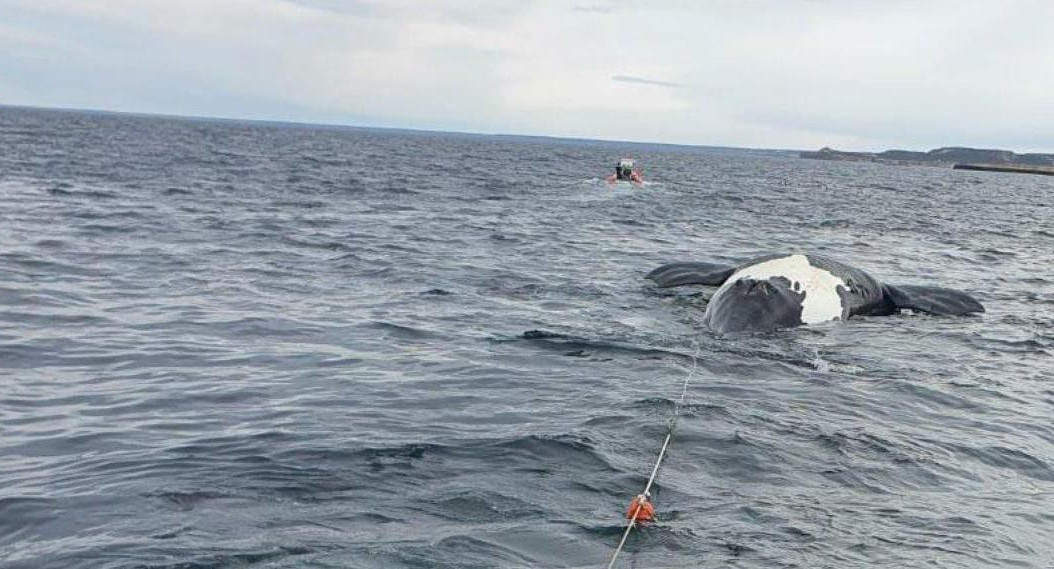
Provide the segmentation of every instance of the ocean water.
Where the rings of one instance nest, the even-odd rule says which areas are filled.
[[[629,499],[643,488],[687,374],[696,365],[655,493],[659,522],[631,535],[619,567],[894,568],[1053,567],[1054,544],[1054,180],[1047,177],[801,160],[790,154],[194,120],[0,108],[0,568],[120,568],[319,567],[391,568],[604,567],[620,536]],[[642,276],[653,267],[676,260],[735,261],[779,251],[819,252],[861,267],[886,283],[942,285],[971,292],[988,308],[981,317],[945,318],[911,314],[859,319],[759,336],[720,337],[702,328],[705,289],[656,291]],[[644,164],[650,185],[609,187],[600,181],[624,153]]]

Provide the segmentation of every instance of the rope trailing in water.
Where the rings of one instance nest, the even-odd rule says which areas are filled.
[[[693,366],[685,378],[680,397],[676,404],[662,445],[659,454],[643,492],[636,497],[631,505],[632,513],[628,515],[629,521],[622,535],[621,539],[608,564],[606,569],[613,569],[618,558],[632,530],[637,524],[639,517],[643,521],[652,519],[653,509],[648,503],[651,488],[657,476],[658,471],[668,449],[680,411],[686,397],[688,386],[697,368],[697,357],[699,350],[698,344],[692,356]],[[642,517],[642,511],[647,515]]]

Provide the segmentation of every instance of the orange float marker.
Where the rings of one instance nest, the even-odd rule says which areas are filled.
[[[654,521],[655,511],[653,506],[646,495],[640,494],[633,499],[627,511],[627,519],[634,520],[640,523],[650,522]]]

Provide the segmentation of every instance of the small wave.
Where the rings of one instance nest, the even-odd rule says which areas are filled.
[[[294,237],[286,235],[282,237],[282,242],[293,246],[311,249],[331,251],[351,251],[353,248],[344,243],[335,241],[323,240],[318,241]]]
[[[1001,446],[974,447],[970,446],[946,443],[946,445],[986,465],[1010,470],[1018,474],[1037,480],[1048,482],[1054,481],[1054,467],[1049,463],[1029,453],[1019,449]]]
[[[99,190],[81,190],[71,189],[74,187],[67,185],[65,186],[54,186],[48,189],[48,193],[55,196],[85,198],[95,200],[112,200],[122,197],[120,194],[113,191]]]
[[[230,495],[222,492],[207,490],[199,491],[158,491],[145,494],[147,498],[155,498],[162,501],[169,507],[182,512],[188,512],[193,510],[202,502],[230,497]]]
[[[195,193],[189,189],[174,187],[170,187],[163,190],[162,194],[168,196],[175,196],[192,195]]]
[[[827,219],[809,224],[812,226],[821,229],[847,229],[853,227],[853,222],[848,219]]]
[[[541,519],[546,511],[535,507],[523,500],[497,492],[470,488],[471,489],[456,489],[430,497],[427,502],[420,504],[417,508],[433,516],[454,521],[471,520],[476,523],[495,523],[516,520]]]
[[[200,555],[196,554],[189,558],[178,561],[164,562],[153,562],[137,564],[144,569],[219,569],[233,567],[245,567],[278,562],[291,558],[308,555],[316,552],[312,548],[301,546],[254,547],[253,550],[222,554],[220,553]]]
[[[691,361],[691,355],[675,351],[651,347],[643,347],[617,342],[587,339],[582,337],[542,330],[529,330],[517,337],[509,339],[499,339],[495,341],[503,342],[521,340],[529,341],[536,345],[556,350],[561,352],[590,350],[596,352],[614,354],[626,354],[649,358],[669,357]]]
[[[48,498],[21,496],[5,496],[0,498],[0,546],[11,546],[42,531],[42,527],[58,519],[62,510],[59,506],[58,500]]]
[[[141,229],[135,226],[102,224],[86,224],[78,226],[78,228],[81,232],[111,234],[130,234],[139,232]]]
[[[313,209],[324,208],[330,205],[323,201],[317,200],[300,200],[296,201],[280,200],[271,203],[272,207],[283,208]]]
[[[383,333],[388,338],[396,338],[417,340],[436,339],[442,337],[433,331],[404,324],[384,321],[373,321],[361,325],[362,328]]]

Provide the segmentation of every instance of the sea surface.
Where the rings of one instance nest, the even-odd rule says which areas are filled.
[[[604,567],[617,544],[629,501],[644,486],[687,378],[686,398],[653,494],[660,521],[630,535],[619,568],[1054,568],[1054,179],[1048,177],[802,160],[788,153],[444,134],[0,108],[0,568],[405,568]],[[707,289],[656,290],[642,275],[661,264],[681,260],[735,261],[780,251],[818,252],[855,265],[888,283],[941,285],[970,292],[988,308],[981,316],[952,318],[903,313],[752,336],[717,336],[701,325]],[[600,180],[628,153],[645,167],[648,186],[609,186]]]

